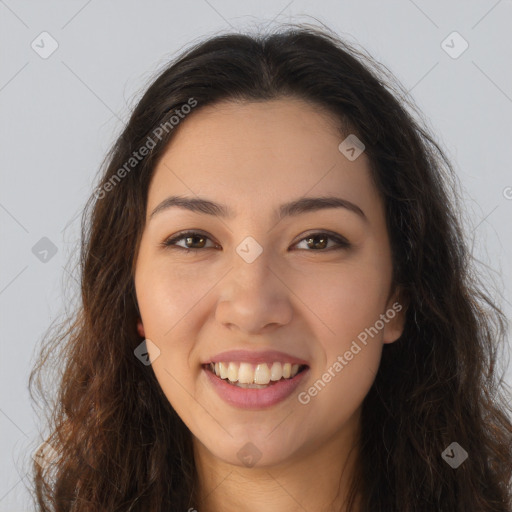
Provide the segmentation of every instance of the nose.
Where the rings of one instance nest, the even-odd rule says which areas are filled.
[[[239,330],[242,334],[253,335],[276,329],[289,323],[293,315],[293,308],[290,300],[293,295],[290,284],[286,282],[288,277],[282,267],[272,260],[271,251],[264,250],[251,263],[235,251],[232,258],[232,268],[219,284],[219,294],[215,317],[217,322],[233,330]]]

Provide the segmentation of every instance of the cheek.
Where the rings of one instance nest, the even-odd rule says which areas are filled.
[[[150,263],[141,258],[135,274],[136,293],[146,338],[155,345],[146,344],[155,375],[164,393],[175,408],[180,409],[179,404],[190,401],[190,393],[194,394],[194,389],[191,385],[199,369],[191,367],[190,353],[194,345],[194,338],[191,325],[194,320],[194,308],[199,302],[204,294],[198,281],[171,270],[160,262],[154,260]]]
[[[179,340],[173,340],[172,344],[163,345],[160,357],[151,365],[160,387],[170,404],[182,420],[192,432],[201,431],[201,422],[207,422],[209,418],[205,416],[205,409],[197,388],[196,381],[199,370],[198,368],[191,368],[188,364],[188,352],[180,345]],[[217,414],[210,406],[208,410],[209,414]]]
[[[375,326],[384,310],[388,289],[386,275],[376,268],[355,265],[351,268],[344,268],[332,273],[324,286],[310,295],[308,302],[321,320],[314,320],[317,327],[315,335],[319,345],[308,386],[303,390],[299,401],[307,407],[311,407],[317,416],[324,418],[326,429],[334,431],[342,424],[347,421],[360,406],[375,380],[382,354],[382,329],[375,330]],[[305,291],[308,284],[307,280],[303,284]],[[316,423],[311,419],[312,429]]]
[[[188,266],[171,266],[159,261],[154,261],[145,266],[142,260],[140,270],[136,275],[135,282],[138,302],[145,330],[147,337],[151,334],[156,337],[167,339],[177,331],[183,329],[182,321],[188,315],[191,319],[194,315],[190,314],[215,282],[215,279],[210,280],[204,277],[198,277],[197,268],[193,269]]]
[[[330,434],[339,431],[340,425],[345,425],[360,407],[371,388],[378,370],[381,352],[378,346],[363,348],[358,354],[354,355],[352,360],[344,363],[337,361],[338,365],[331,361],[320,371],[312,376],[308,384],[298,396],[299,402],[307,414],[304,420],[304,427],[312,432],[318,431],[318,419],[320,419],[323,429]]]
[[[366,264],[360,260],[352,264],[339,265],[315,274],[310,274],[296,282],[297,293],[324,324],[326,329],[325,333],[340,341],[355,338],[358,334],[374,324],[384,310],[389,289],[389,272],[382,268],[382,262],[374,262]]]

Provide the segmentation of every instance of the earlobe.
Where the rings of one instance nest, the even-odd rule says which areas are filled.
[[[144,338],[145,338],[145,333],[143,325],[141,319],[139,319],[137,323],[137,331],[140,336]]]
[[[383,343],[392,343],[399,339],[402,334],[404,329],[407,307],[406,301],[401,293],[397,293],[388,303],[385,314],[385,325],[383,331]]]

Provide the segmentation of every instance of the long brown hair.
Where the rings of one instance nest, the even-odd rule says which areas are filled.
[[[200,509],[190,433],[165,397],[151,369],[133,355],[143,339],[137,333],[138,308],[134,291],[134,267],[145,220],[148,186],[157,162],[177,129],[169,116],[196,110],[222,100],[260,101],[295,96],[327,109],[340,120],[340,138],[354,133],[365,145],[374,181],[384,202],[393,258],[393,282],[404,290],[408,306],[403,334],[397,342],[384,345],[381,364],[373,386],[363,402],[360,456],[352,482],[349,505],[360,495],[362,512],[413,511],[511,512],[512,447],[511,410],[504,380],[497,364],[506,345],[506,319],[479,278],[464,235],[456,176],[447,158],[407,94],[382,65],[329,31],[301,24],[266,35],[227,34],[215,36],[190,48],[164,69],[146,91],[105,160],[101,180],[84,209],[80,258],[81,301],[66,321],[47,333],[38,361],[30,377],[31,394],[36,383],[42,397],[46,396],[39,374],[53,362],[60,373],[46,440],[56,456],[51,465],[34,463],[35,498],[41,511],[148,511]],[[442,454],[455,441],[469,456],[457,469],[448,464]],[[142,146],[152,146],[146,156],[129,161]]]

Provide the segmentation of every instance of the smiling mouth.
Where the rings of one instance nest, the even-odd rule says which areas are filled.
[[[308,366],[288,363],[276,362],[269,363],[260,363],[254,364],[246,362],[213,362],[202,366],[208,371],[230,384],[242,388],[264,389],[276,384],[277,382],[291,379],[308,368]]]

